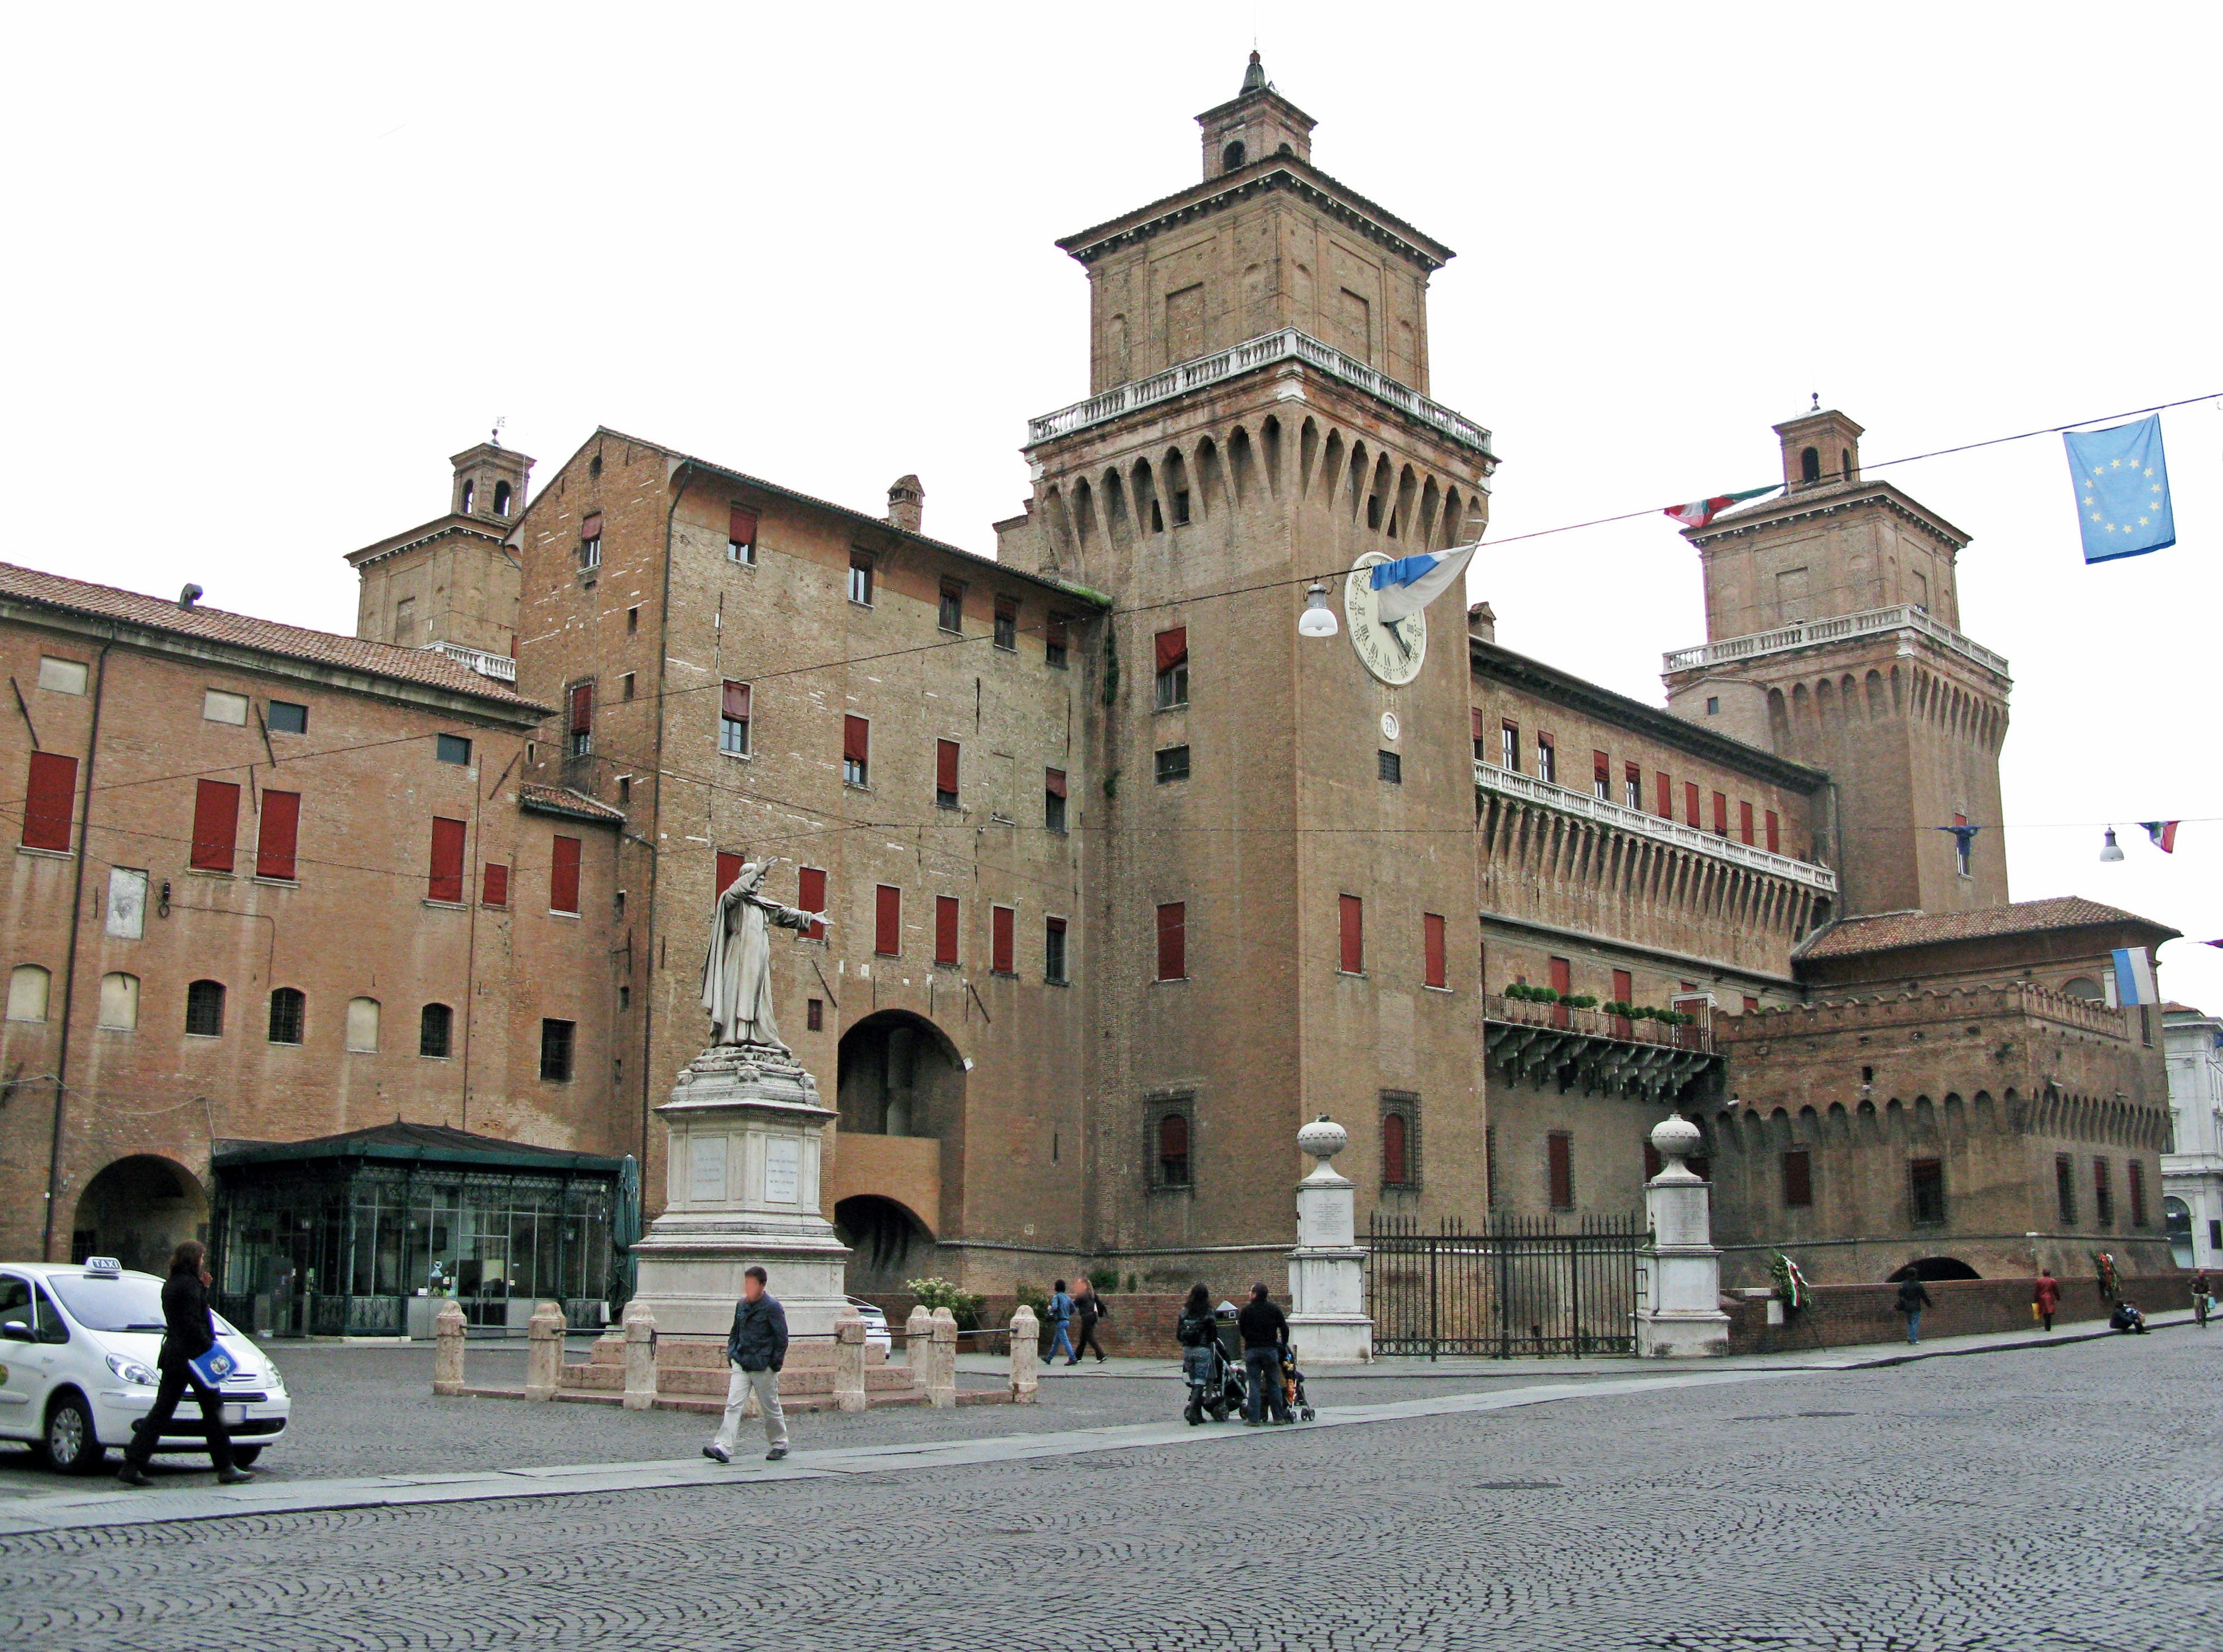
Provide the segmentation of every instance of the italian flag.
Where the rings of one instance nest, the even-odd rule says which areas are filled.
[[[1666,508],[1663,512],[1685,527],[1700,528],[1707,526],[1721,512],[1734,505],[1778,491],[1776,485],[1714,496]]]

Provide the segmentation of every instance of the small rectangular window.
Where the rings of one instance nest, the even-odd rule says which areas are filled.
[[[241,787],[235,783],[203,780],[198,782],[189,864],[195,870],[228,873],[234,870],[236,826]]]
[[[1156,1185],[1168,1188],[1185,1188],[1192,1185],[1190,1121],[1186,1112],[1177,1110],[1162,1113],[1154,1125],[1154,1159]]]
[[[2142,1228],[2148,1225],[2144,1163],[2132,1159],[2125,1164],[2130,1226],[2133,1228]]]
[[[1008,906],[992,906],[991,969],[993,974],[1009,976],[1016,973],[1015,946],[1015,908]]]
[[[1751,995],[1742,995],[1742,1014],[1757,1014],[1760,1008],[1760,999]]]
[[[509,867],[505,864],[489,863],[483,867],[482,876],[482,905],[488,908],[507,908]]]
[[[72,845],[78,761],[74,757],[35,751],[29,755],[26,796],[21,840],[25,847],[67,852]],[[194,852],[198,853],[201,802],[197,801]],[[230,870],[228,842],[222,865],[212,870]],[[234,810],[236,807],[237,786],[227,786]],[[203,788],[218,782],[202,782]]]
[[[467,738],[451,734],[443,733],[436,736],[435,759],[441,763],[469,767],[471,761],[472,742]]]
[[[1517,724],[1507,719],[1500,725],[1500,767],[1509,772],[1520,772],[1521,769],[1521,732]]]
[[[1536,746],[1537,766],[1536,777],[1546,784],[1556,784],[1556,751],[1552,736],[1540,732],[1537,737]]]
[[[960,902],[957,896],[936,896],[934,961],[937,965],[956,966],[960,962]]]
[[[1631,763],[1625,768],[1623,805],[1633,811],[1640,811],[1642,807],[1642,794],[1640,766]]]
[[[844,719],[842,777],[845,784],[863,787],[869,784],[870,725],[866,718],[847,713]]]
[[[266,790],[260,795],[261,806],[258,833],[256,876],[289,882],[296,877],[298,832],[301,796],[296,793]]]
[[[1067,779],[1064,770],[1055,769],[1045,769],[1044,826],[1051,833],[1063,834],[1067,830]]]
[[[1470,734],[1473,761],[1484,763],[1489,760],[1485,735],[1485,722],[1483,713],[1480,707],[1470,707]]]
[[[961,634],[961,617],[962,586],[950,581],[943,581],[940,587],[938,617],[938,628],[945,632]]]
[[[1186,626],[1157,632],[1155,638],[1155,693],[1156,707],[1162,709],[1187,705],[1189,698],[1189,657]]]
[[[1186,979],[1186,908],[1184,902],[1160,903],[1156,908],[1156,979],[1162,981]]]
[[[594,707],[594,688],[591,681],[573,684],[569,691],[568,753],[570,757],[578,758],[590,755],[592,749],[591,735]]]
[[[1015,650],[1018,619],[1017,602],[1011,598],[998,598],[995,603],[992,644],[995,648],[1007,651]]]
[[[1946,1221],[1946,1203],[1943,1162],[1936,1158],[1911,1160],[1909,1165],[1911,1221],[1918,1225],[1940,1225]]]
[[[1611,768],[1608,752],[1594,750],[1593,792],[1597,799],[1610,801],[1611,793]]]
[[[1185,744],[1156,749],[1156,781],[1160,783],[1185,780],[1190,776],[1190,748]]]
[[[1399,753],[1385,750],[1377,751],[1377,775],[1380,781],[1391,784],[1401,784],[1401,758]]]
[[[1045,919],[1044,979],[1050,983],[1063,984],[1067,981],[1066,948],[1067,920],[1060,916]]]
[[[727,557],[734,562],[747,565],[755,564],[759,519],[756,512],[737,505],[729,506],[729,533],[727,545]]]
[[[897,886],[877,885],[875,904],[875,951],[877,955],[891,957],[900,955],[902,892]]]
[[[1548,1196],[1550,1208],[1556,1209],[1572,1209],[1575,1203],[1571,1169],[1571,1135],[1566,1132],[1551,1132],[1546,1137]]]
[[[245,725],[249,702],[247,695],[213,689],[205,690],[202,716],[205,720],[230,725]]]
[[[1362,897],[1346,894],[1338,895],[1339,939],[1339,970],[1351,974],[1363,973],[1364,965],[1363,939],[1363,906]]]
[[[633,634],[638,632],[639,622],[640,609],[638,605],[627,609],[627,631],[628,634]]]
[[[722,683],[720,730],[720,749],[726,755],[746,757],[750,752],[750,729],[753,709],[753,695],[750,685],[727,681]]]
[[[823,1030],[823,1004],[821,999],[810,998],[806,1001],[806,1029],[816,1032]]]
[[[799,866],[797,902],[799,909],[814,914],[826,911],[828,875],[826,870]],[[823,939],[827,927],[822,923],[812,923],[800,933],[805,939]]]
[[[305,704],[273,700],[268,702],[267,725],[271,732],[306,733],[309,708]]]
[[[2062,1225],[2073,1227],[2077,1219],[2074,1160],[2069,1153],[2056,1154],[2055,1163],[2057,1218]]]
[[[432,823],[426,900],[459,904],[463,899],[464,860],[467,829],[464,820],[434,816]]]
[[[2103,1228],[2113,1227],[2113,1200],[2110,1164],[2106,1159],[2095,1157],[2094,1160],[2094,1225]]]
[[[1051,669],[1063,669],[1067,668],[1068,619],[1065,614],[1052,612],[1048,617],[1044,626],[1045,663]]]
[[[1764,813],[1765,846],[1769,852],[1780,852],[1779,839],[1779,817],[1774,810],[1768,810]]]
[[[1753,845],[1755,841],[1754,808],[1751,802],[1741,801],[1739,804],[1739,832],[1741,839],[1746,845]]]
[[[874,562],[870,556],[860,553],[853,553],[850,560],[847,590],[849,601],[869,607],[873,602],[874,578]]]
[[[603,518],[599,511],[587,516],[582,523],[578,559],[581,568],[587,569],[597,568],[601,562]]]
[[[960,746],[957,741],[938,738],[935,744],[935,802],[938,807],[954,809],[960,807]]]
[[[1423,913],[1424,981],[1426,986],[1440,989],[1448,988],[1446,936],[1446,920],[1442,914]]]
[[[577,838],[557,835],[551,840],[550,910],[556,913],[573,914],[579,914],[583,842]]]
[[[41,656],[36,684],[41,689],[72,695],[83,695],[88,691],[89,669],[86,663],[54,656]]]
[[[636,689],[636,674],[632,672],[620,673],[620,698],[622,701],[630,701],[634,699]]]
[[[1173,520],[1176,525],[1186,524],[1191,521],[1191,496],[1189,492],[1184,489],[1173,491]]]
[[[1781,1156],[1783,1197],[1785,1207],[1793,1209],[1811,1207],[1813,1201],[1811,1153],[1803,1149],[1785,1151]]]
[[[549,1018],[542,1020],[539,1075],[543,1081],[568,1083],[573,1076],[574,1065],[576,1023],[570,1021]]]

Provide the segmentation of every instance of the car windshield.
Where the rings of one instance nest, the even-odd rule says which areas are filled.
[[[112,1278],[85,1274],[52,1274],[47,1281],[75,1321],[89,1330],[106,1332],[159,1332],[167,1329],[161,1297],[162,1282],[149,1274],[134,1272]],[[213,1316],[218,1334],[236,1335],[221,1316]]]

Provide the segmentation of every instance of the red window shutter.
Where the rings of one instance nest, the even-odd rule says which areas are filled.
[[[720,896],[730,887],[745,863],[745,856],[734,851],[721,851],[715,854],[715,894]]]
[[[955,965],[960,962],[960,901],[957,897],[944,895],[935,897],[935,961],[937,964]]]
[[[427,899],[439,901],[459,902],[463,899],[464,854],[467,826],[463,820],[434,816],[431,824],[431,840]]]
[[[1664,771],[1657,774],[1657,812],[1663,818],[1672,820],[1673,816],[1672,781],[1670,776]]]
[[[1430,987],[1441,988],[1448,987],[1445,919],[1441,914],[1423,914],[1425,983]]]
[[[1686,823],[1693,828],[1702,826],[1700,787],[1695,782],[1685,782],[1685,792]]]
[[[1188,652],[1186,627],[1174,627],[1156,634],[1156,669],[1162,673],[1182,663],[1187,660]]]
[[[573,686],[570,692],[570,729],[575,734],[590,732],[593,703],[593,686],[591,682],[582,682]]]
[[[1015,909],[1009,907],[992,907],[992,970],[1002,974],[1015,974]]]
[[[293,880],[296,875],[298,830],[300,801],[299,794],[266,789],[261,795],[261,811],[258,837],[256,876],[267,878]]]
[[[1717,791],[1712,794],[1714,829],[1716,834],[1726,837],[1729,830],[1727,797],[1723,794]]]
[[[1061,798],[1067,797],[1067,782],[1066,771],[1048,768],[1045,771],[1045,789],[1048,794]]]
[[[1630,971],[1615,969],[1612,972],[1613,995],[1615,1002],[1633,1003],[1633,977]]]
[[[576,914],[580,909],[582,839],[557,835],[552,839],[551,869],[551,911]]]
[[[937,739],[935,753],[935,782],[937,791],[954,795],[959,790],[959,772],[960,746],[958,742],[944,739]]]
[[[1402,1114],[1392,1113],[1384,1116],[1382,1122],[1382,1181],[1389,1185],[1404,1185],[1407,1180],[1407,1124]]]
[[[744,545],[753,545],[758,526],[758,513],[737,505],[729,508],[729,543]]]
[[[1776,811],[1766,811],[1764,819],[1765,832],[1765,846],[1769,852],[1779,852],[1779,820]]]
[[[1160,904],[1156,908],[1156,978],[1162,981],[1186,978],[1186,909],[1184,902]]]
[[[876,890],[875,915],[875,952],[883,956],[899,955],[901,935],[901,890],[896,886],[878,885]]]
[[[1758,997],[1745,994],[1742,997],[1743,1014],[1756,1014],[1760,1008]]]
[[[1472,740],[1478,744],[1485,738],[1483,712],[1478,707],[1472,707],[1470,711]]]
[[[750,685],[725,681],[722,690],[721,715],[727,719],[746,721],[751,718],[752,692]]]
[[[28,847],[67,851],[71,846],[78,761],[75,757],[36,751],[30,755],[22,843]],[[199,816],[197,804],[195,842],[198,847]],[[230,788],[236,802],[237,788]],[[228,857],[223,870],[230,870]]]
[[[1362,897],[1342,894],[1338,898],[1340,940],[1339,968],[1344,971],[1355,974],[1362,971],[1363,967],[1363,922]]]
[[[604,519],[601,512],[595,512],[589,514],[583,520],[580,531],[582,539],[590,539],[601,537]]]
[[[1594,750],[1594,780],[1610,786],[1610,765],[1608,752]]]
[[[236,823],[241,788],[234,783],[202,780],[198,782],[190,861],[193,869],[226,872],[234,870]]]
[[[869,723],[866,719],[853,714],[845,715],[843,744],[844,759],[861,763],[867,762],[869,757]]]
[[[1547,1135],[1547,1157],[1549,1177],[1549,1203],[1554,1209],[1571,1209],[1574,1203],[1571,1173],[1571,1140],[1569,1134],[1554,1132]]]
[[[1741,841],[1748,846],[1755,842],[1754,820],[1754,809],[1751,802],[1741,801],[1739,804],[1739,824]]]
[[[507,907],[509,869],[506,864],[488,863],[482,868],[482,904],[487,907],[498,908]]]
[[[802,910],[823,913],[826,909],[828,873],[822,869],[803,867],[798,869],[798,906]],[[802,932],[807,939],[823,939],[825,925],[814,923]]]

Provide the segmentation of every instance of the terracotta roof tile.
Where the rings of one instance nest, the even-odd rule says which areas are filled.
[[[173,600],[0,562],[0,598],[9,597],[99,619],[114,620],[178,635],[427,686],[513,707],[534,705],[508,688],[435,650],[408,648],[287,625],[206,606],[181,607]]]
[[[623,825],[627,817],[621,810],[572,789],[526,782],[519,787],[519,807],[528,811],[605,823]]]
[[[1986,908],[1962,913],[1896,912],[1843,920],[1823,930],[1798,950],[1797,958],[1804,961],[2002,935],[2126,924],[2175,933],[2136,914],[2081,897],[2067,896]]]

